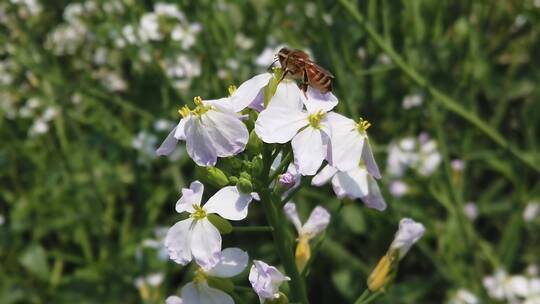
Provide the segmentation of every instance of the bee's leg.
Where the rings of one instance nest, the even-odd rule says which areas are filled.
[[[301,85],[300,84],[300,89],[303,91],[304,95],[306,98],[307,100],[307,92],[309,80],[308,79],[307,73],[304,69],[303,74],[303,81]]]

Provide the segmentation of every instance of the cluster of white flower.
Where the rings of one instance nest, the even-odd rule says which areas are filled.
[[[324,230],[330,221],[330,213],[321,206],[314,208],[307,222],[302,226],[295,204],[285,201],[290,190],[301,186],[300,179],[312,177],[312,184],[319,186],[331,180],[337,197],[360,198],[368,206],[382,211],[387,207],[375,180],[382,178],[370,147],[367,131],[371,124],[362,118],[356,122],[333,111],[339,100],[330,92],[324,94],[310,87],[303,93],[294,81],[282,77],[283,69],[275,68],[273,72],[256,75],[237,88],[229,87],[229,97],[213,100],[204,100],[199,97],[194,98],[194,109],[184,105],[178,112],[182,117],[157,150],[157,155],[168,155],[174,151],[178,141],[185,141],[187,153],[196,164],[205,168],[208,182],[221,188],[202,205],[204,186],[200,181],[193,181],[189,188],[182,189],[182,195],[176,204],[176,212],[188,215],[171,227],[167,233],[165,243],[170,259],[183,266],[193,261],[198,265],[193,280],[181,289],[181,297],[171,296],[166,303],[207,303],[234,303],[233,299],[213,282],[217,279],[229,278],[242,272],[248,263],[248,254],[237,248],[222,249],[222,234],[234,228],[227,222],[245,220],[252,199],[259,200],[275,209],[271,213],[281,218],[285,215],[294,225],[298,233],[296,252],[296,268],[301,272],[312,258],[309,241]],[[290,279],[275,268],[261,261],[254,261],[248,278],[262,304],[285,296],[279,292],[279,285]],[[404,219],[386,256],[389,268],[396,269],[395,265],[424,233],[424,227],[410,219]],[[276,219],[269,215],[270,224],[275,230]],[[232,157],[245,151],[243,159]],[[228,164],[221,169],[216,166],[224,163]],[[283,200],[280,205],[272,201]],[[387,284],[387,279],[377,282]]]
[[[393,196],[398,197],[405,195],[409,190],[408,185],[401,179],[409,168],[413,170],[422,176],[427,177],[433,174],[439,166],[442,160],[442,156],[438,150],[436,141],[430,137],[427,133],[422,133],[417,137],[407,137],[403,138],[398,141],[390,143],[388,147],[387,172],[393,179],[389,188],[390,192]]]
[[[535,276],[515,275],[510,275],[503,269],[498,269],[493,275],[485,277],[483,281],[483,284],[489,296],[494,299],[500,301],[504,300],[512,304],[536,304],[540,303],[540,278]]]
[[[160,133],[166,130],[168,130],[174,126],[174,122],[164,119],[160,119],[154,123],[154,133],[149,130],[142,130],[137,133],[132,139],[131,143],[133,148],[139,151],[141,155],[138,162],[144,163],[148,160],[156,158],[156,154],[155,151],[157,147],[158,141],[158,137],[157,133]],[[169,155],[169,160],[174,161],[179,159],[183,155],[183,151],[181,149],[177,149],[173,153]]]

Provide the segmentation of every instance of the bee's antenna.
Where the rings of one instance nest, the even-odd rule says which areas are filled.
[[[271,63],[267,69],[267,71],[271,72],[272,68],[274,65],[279,59],[277,57],[277,54],[276,57],[275,55],[276,59]]]

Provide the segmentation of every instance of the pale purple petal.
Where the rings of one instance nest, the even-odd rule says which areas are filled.
[[[203,207],[207,213],[216,213],[224,218],[237,221],[247,217],[249,205],[253,197],[249,194],[243,194],[239,192],[236,186],[228,186],[221,189],[211,197]]]
[[[261,140],[267,143],[285,143],[291,140],[301,128],[308,124],[307,113],[303,112],[300,110],[292,110],[291,108],[279,107],[270,107],[259,114],[259,115],[255,125],[255,131]]]
[[[206,281],[200,282],[192,282],[188,283],[182,288],[181,293],[183,300],[185,304],[234,304],[234,301],[231,296],[220,290],[215,288],[210,287]]]
[[[191,235],[190,228],[193,222],[191,218],[178,222],[169,229],[165,238],[165,246],[167,249],[170,259],[179,264],[184,265],[188,264],[192,260],[191,245]]]
[[[297,86],[296,82],[288,79],[284,79],[278,85],[274,96],[271,98],[267,107],[269,108],[278,107],[286,108],[296,110],[302,110],[303,106],[302,98],[303,94]]]
[[[291,202],[289,202],[284,205],[283,210],[288,219],[292,222],[296,229],[299,234],[302,230],[302,225],[298,214],[296,209],[296,205]]]
[[[235,92],[231,97],[231,102],[233,105],[235,112],[240,112],[254,101],[261,91],[268,83],[272,77],[273,77],[271,73],[264,73],[255,76],[252,78],[244,82]]]
[[[218,157],[226,157],[238,154],[244,150],[248,140],[249,136],[248,130],[242,121],[234,114],[225,113],[212,110],[209,110],[206,114],[201,116],[201,121],[211,140],[210,144],[213,146],[216,152]]]
[[[338,171],[337,169],[329,165],[327,165],[313,177],[311,184],[315,186],[321,186],[329,182],[332,178]]]
[[[170,296],[165,300],[165,304],[183,304],[183,299],[177,296]]]
[[[405,218],[400,221],[399,228],[390,247],[390,250],[399,250],[400,259],[404,257],[414,243],[415,243],[424,235],[425,229],[423,225],[409,218]]]
[[[312,211],[308,219],[302,228],[302,235],[308,236],[308,239],[312,239],[326,228],[330,221],[330,214],[324,207],[316,206]]]
[[[156,154],[160,156],[166,156],[172,153],[174,150],[176,146],[178,141],[174,136],[175,133],[177,129],[177,127],[175,127],[168,135],[166,138],[160,146],[156,151]]]
[[[248,253],[238,248],[227,248],[220,253],[219,262],[213,267],[205,271],[207,275],[215,277],[228,278],[235,276],[241,273],[246,267],[249,260]]]
[[[185,132],[185,125],[187,120],[191,119],[191,117],[187,117],[189,118],[182,118],[179,122],[175,129],[174,137],[178,140],[184,140],[186,139]]]
[[[298,168],[301,175],[314,175],[320,167],[326,155],[326,151],[328,142],[328,137],[318,129],[308,126],[297,134],[293,139],[291,143],[292,145],[294,156],[294,161]]]
[[[186,122],[185,132],[186,134],[186,147],[189,155],[198,166],[212,166],[216,164],[217,158],[217,152],[212,143],[212,139],[205,128],[202,124],[199,117],[194,117]]]
[[[198,265],[207,269],[212,267],[219,262],[219,255],[221,251],[221,246],[222,240],[219,232],[207,218],[193,221],[191,228],[191,240],[190,244],[192,253]]]
[[[329,159],[329,163],[334,167],[341,171],[346,171],[354,168],[359,165],[362,153],[364,142],[364,137],[356,129],[356,123],[352,120],[336,113],[327,113],[327,117],[331,130],[331,159]]]
[[[311,87],[309,87],[306,93],[307,99],[302,93],[301,97],[306,107],[309,112],[314,112],[320,110],[322,110],[326,112],[330,111],[338,104],[338,100],[336,96],[332,92],[322,93],[318,90]]]
[[[274,267],[269,265],[262,261],[254,260],[250,272],[249,276],[249,280],[254,290],[257,294],[262,304],[266,299],[274,299],[279,297],[279,286],[285,281],[290,280],[290,278],[285,276]]]
[[[175,208],[176,212],[180,213],[185,212],[194,213],[193,205],[200,205],[204,189],[204,185],[199,181],[195,181],[190,184],[190,188],[182,188],[182,195],[176,204]]]
[[[372,152],[369,144],[369,140],[366,138],[363,146],[362,153],[362,158],[369,173],[374,177],[378,179],[382,178],[381,177],[380,171],[377,165]]]

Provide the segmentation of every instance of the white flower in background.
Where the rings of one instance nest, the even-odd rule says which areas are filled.
[[[386,203],[381,193],[376,181],[367,170],[365,166],[361,165],[347,171],[340,171],[330,165],[326,165],[312,180],[312,185],[321,186],[331,180],[334,192],[341,199],[347,197],[354,199],[360,198],[368,207],[381,211],[386,210]]]
[[[332,113],[332,119],[330,123],[331,131],[331,156],[329,160],[329,164],[341,171],[346,171],[356,169],[362,161],[370,175],[378,179],[382,177],[374,158],[368,139],[367,130],[371,125],[368,121],[361,119],[357,122],[340,114]]]
[[[388,65],[392,63],[392,61],[390,57],[386,54],[382,53],[383,54],[379,54],[378,58],[377,56],[377,60],[380,64],[384,65]]]
[[[261,304],[267,300],[271,300],[276,299],[280,297],[279,290],[279,286],[285,281],[287,281],[291,279],[284,275],[275,267],[269,265],[262,261],[258,260],[254,260],[249,275],[249,280],[254,290],[257,294],[259,298]]]
[[[480,304],[480,301],[477,296],[468,290],[466,289],[461,288],[454,294],[453,298],[448,301],[448,304]]]
[[[310,18],[314,18],[316,14],[317,10],[317,7],[315,3],[309,2],[308,2],[305,7],[305,12],[306,16]]]
[[[235,37],[235,43],[240,49],[244,50],[248,50],[252,48],[254,44],[254,40],[248,37],[244,34],[242,33],[238,33]]]
[[[184,304],[183,299],[177,296],[170,296],[166,298],[165,303],[166,304]]]
[[[326,157],[330,138],[330,124],[337,115],[330,111],[337,105],[338,99],[330,92],[323,94],[316,90],[309,87],[307,91],[307,99],[293,81],[282,81],[278,86],[275,94],[271,99],[267,108],[260,113],[255,124],[255,132],[264,143],[285,143],[291,141],[295,162],[301,175],[314,175],[317,171]],[[307,109],[303,110],[302,101]]]
[[[530,201],[526,206],[523,212],[523,218],[525,222],[531,222],[536,218],[537,218],[540,213],[540,202],[534,201]]]
[[[184,54],[180,54],[174,57],[170,57],[166,58],[162,67],[167,75],[172,78],[173,84],[174,82],[176,88],[180,90],[184,90],[188,88],[191,84],[192,79],[201,75],[201,68],[199,60],[194,60],[190,58]]]
[[[196,97],[194,101],[197,107],[192,111],[186,106],[179,110],[182,117],[179,123],[169,134],[160,147],[155,151],[159,155],[169,155],[174,149],[178,140],[185,140],[188,154],[199,166],[211,166],[215,165],[217,161],[217,157],[227,157],[238,154],[244,150],[248,140],[249,134],[246,127],[237,114],[232,109],[230,98],[203,101],[200,97]]]
[[[180,11],[179,11],[177,6],[175,4],[169,3],[156,3],[154,6],[154,13],[159,16],[162,17],[167,17],[181,21],[183,21],[185,18],[184,14]]]
[[[5,217],[1,214],[0,215],[0,226],[4,225],[5,221]]]
[[[58,110],[55,108],[50,106],[46,108],[45,109],[41,115],[36,119],[30,128],[28,132],[29,137],[30,136],[35,136],[47,133],[49,130],[49,122],[53,120],[58,114]],[[29,104],[30,108],[33,105]],[[30,103],[30,99],[28,102]],[[34,100],[38,101],[37,99]]]
[[[140,20],[138,32],[140,37],[143,41],[158,41],[164,39],[159,29],[159,23],[158,16],[154,13],[145,13]]]
[[[295,227],[297,231],[298,235],[297,241],[298,243],[295,254],[296,258],[296,264],[300,272],[304,269],[311,256],[311,250],[308,242],[322,232],[328,225],[330,221],[330,213],[325,208],[318,206],[313,209],[307,221],[302,225],[296,209],[296,205],[289,201],[283,208],[285,214]]]
[[[275,56],[279,51],[279,50],[285,46],[285,45],[281,44],[273,48],[269,47],[266,47],[256,59],[255,61],[256,65],[260,66],[261,67],[268,68],[275,60]]]
[[[366,49],[363,47],[359,47],[357,51],[357,55],[360,60],[362,61],[366,59],[367,55]]]
[[[422,237],[425,231],[425,227],[420,223],[416,222],[409,218],[405,218],[400,221],[398,230],[390,247],[389,251],[395,250],[399,251],[399,259],[403,258],[414,244]]]
[[[158,227],[154,229],[154,238],[150,238],[142,240],[142,247],[146,248],[150,248],[156,250],[159,260],[165,261],[168,260],[168,256],[167,249],[164,245],[164,241],[169,227]]]
[[[158,140],[158,139],[155,135],[143,130],[138,132],[136,136],[132,140],[132,147],[137,150],[141,151],[145,156],[152,158],[156,157],[155,150]]]
[[[438,150],[436,141],[432,139],[425,133],[421,133],[418,138],[410,137],[406,137],[396,142],[392,142],[388,147],[387,170],[388,174],[394,177],[402,177],[407,169],[407,168],[411,168],[418,172],[421,176],[429,176],[433,174],[440,164],[442,160],[442,156]]]
[[[399,198],[405,195],[409,192],[409,186],[404,182],[400,180],[395,180],[390,183],[389,187],[389,191],[391,195],[397,198]]]
[[[164,274],[162,273],[154,273],[141,277],[137,277],[135,280],[135,286],[139,289],[144,287],[145,286],[149,286],[154,287],[158,286],[162,283],[164,278]]]
[[[121,92],[126,90],[128,86],[127,82],[126,82],[118,72],[106,69],[100,69],[96,75],[96,76],[100,81],[104,87],[113,92]]]
[[[525,273],[526,271],[527,276],[534,277],[534,276],[538,276],[539,270],[537,265],[533,264],[529,264],[527,267]]]
[[[510,275],[503,269],[499,269],[492,275],[483,278],[483,284],[489,296],[494,299],[499,300],[506,300],[512,303],[539,303],[536,301],[540,300],[540,278],[528,278],[522,275]]]
[[[19,6],[19,10],[18,12],[20,17],[25,18],[38,15],[42,12],[42,7],[38,0],[10,0],[12,4],[14,4]]]
[[[412,95],[407,95],[403,100],[402,105],[403,109],[407,109],[406,110],[422,105],[423,101],[423,99],[422,95],[416,94]]]
[[[219,262],[221,249],[221,236],[218,230],[208,219],[208,214],[217,214],[226,219],[236,221],[244,219],[247,216],[249,204],[252,199],[252,195],[240,193],[235,186],[228,186],[221,189],[210,198],[204,206],[201,206],[201,201],[204,188],[203,184],[198,181],[192,182],[189,189],[182,189],[182,195],[176,204],[176,210],[178,213],[189,212],[189,218],[178,222],[170,228],[166,235],[165,242],[170,258],[178,264],[185,265],[194,258],[198,265],[206,269],[211,268]]]
[[[473,221],[477,218],[479,213],[477,204],[476,203],[471,201],[472,202],[469,202],[465,203],[463,213],[464,211],[465,216],[470,220]]]
[[[45,43],[45,48],[51,51],[55,55],[59,56],[66,55],[73,55],[84,43],[89,32],[87,26],[83,23],[79,21],[75,21],[68,24],[61,24],[48,33]]]
[[[196,40],[196,35],[202,31],[202,25],[198,23],[192,23],[190,24],[178,25],[174,27],[171,33],[171,39],[181,42],[181,45],[184,50],[188,50],[190,48],[195,44]]]
[[[197,270],[194,280],[183,287],[181,291],[182,300],[187,304],[198,303],[234,304],[233,300],[229,295],[222,291],[208,286],[207,280],[209,277],[224,278],[231,278],[241,273],[246,267],[248,263],[248,254],[244,251],[238,248],[228,248],[219,253],[219,261],[212,267],[201,268]]]
[[[463,171],[465,168],[465,163],[463,160],[459,159],[455,159],[451,161],[451,167],[453,171],[458,172],[463,172]]]
[[[322,16],[323,21],[328,25],[331,26],[333,23],[333,19],[332,15],[327,13],[323,13]]]

